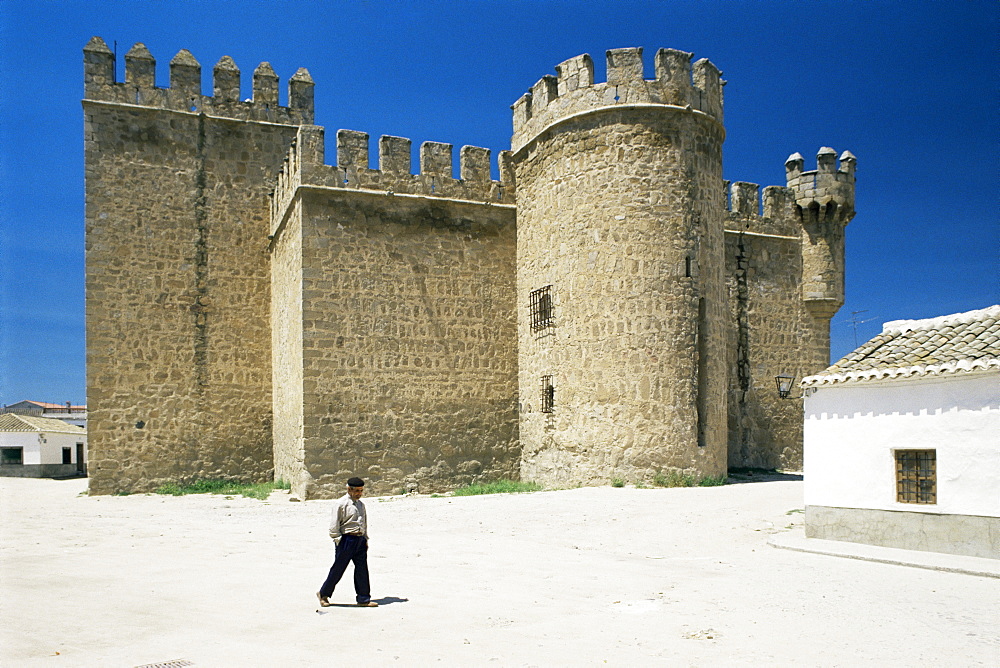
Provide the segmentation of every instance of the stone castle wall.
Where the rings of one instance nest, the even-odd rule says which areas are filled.
[[[126,55],[126,82],[114,82],[114,56],[98,38],[85,49],[85,119],[88,384],[91,492],[146,491],[166,482],[203,477],[270,478],[272,469],[270,327],[266,316],[270,295],[267,247],[269,190],[299,123],[311,121],[311,99],[298,89],[299,109],[279,107],[267,66],[259,68],[254,87],[255,102],[239,102],[239,73],[224,60],[215,68],[216,97],[200,96],[200,68],[185,51],[171,62],[171,89],[154,86],[155,61],[140,44]]]
[[[786,372],[800,379],[814,368],[803,344],[813,340],[813,319],[806,310],[800,296],[801,264],[801,230],[794,204],[794,194],[787,188],[773,186],[764,189],[762,211],[757,184],[733,183],[726,223],[726,272],[730,311],[727,353],[728,363],[729,467],[801,470],[802,406],[798,391],[786,399],[778,396],[775,377]]]
[[[699,477],[721,475],[726,471],[725,354],[725,300],[722,275],[723,231],[720,199],[722,130],[718,71],[705,60],[697,69],[714,73],[714,82],[693,84],[689,65],[676,75],[659,67],[657,81],[643,81],[641,49],[608,51],[608,83],[594,84],[590,60],[573,59],[556,68],[562,76],[541,82],[515,108],[514,160],[517,172],[518,234],[518,286],[521,411],[522,475],[547,484],[606,484],[615,478],[646,483],[667,469],[683,469]],[[531,293],[547,287],[553,304],[551,324],[539,329],[531,323]],[[551,383],[551,405],[543,408],[542,387]],[[702,99],[707,114],[687,106],[689,99]],[[688,53],[670,63],[687,64]]]
[[[802,396],[797,389],[784,399],[777,392],[775,377],[784,373],[802,379],[829,366],[829,321],[843,301],[843,249],[844,227],[854,214],[854,156],[845,151],[838,170],[834,150],[823,147],[817,155],[817,171],[803,172],[804,160],[797,152],[786,163],[787,187],[765,187],[761,196],[758,184],[738,182],[730,186],[726,227],[726,276],[730,310],[727,352],[729,372],[728,413],[729,467],[802,470]]]
[[[418,170],[410,168],[411,141],[386,135],[378,141],[378,169],[369,167],[369,135],[341,129],[336,135],[336,165],[325,165],[325,135],[313,122],[313,81],[303,69],[288,81],[288,107],[278,104],[278,78],[265,62],[254,71],[252,101],[240,100],[240,71],[227,56],[213,68],[213,96],[201,95],[199,63],[184,50],[170,62],[170,87],[155,87],[155,61],[141,43],[126,54],[125,82],[116,81],[113,55],[98,37],[85,47],[88,399],[90,410],[91,492],[144,491],[167,482],[213,477],[289,480],[301,498],[339,495],[346,476],[364,475],[375,493],[446,490],[468,482],[520,476],[549,484],[603,484],[614,478],[645,482],[665,469],[680,469],[697,477],[722,474],[730,466],[799,468],[801,461],[801,403],[777,397],[774,375],[815,373],[828,363],[830,317],[843,302],[843,238],[854,204],[854,156],[822,149],[812,172],[797,153],[786,162],[787,188],[765,188],[761,212],[755,184],[734,183],[727,208],[721,176],[722,81],[715,65],[675,49],[656,52],[654,79],[644,80],[641,49],[609,50],[607,83],[595,83],[589,55],[566,60],[514,104],[513,151],[499,154],[499,180],[491,180],[489,150],[462,146],[454,179],[451,144],[423,143]],[[545,291],[549,325],[536,329],[531,301]]]
[[[283,364],[281,385],[302,383],[275,393],[276,467],[290,472],[297,467],[295,492],[311,498],[339,496],[349,475],[363,475],[374,493],[393,493],[401,489],[435,492],[476,481],[518,477],[517,389],[514,302],[515,262],[515,212],[502,193],[502,183],[489,181],[489,151],[464,147],[460,182],[451,178],[451,146],[425,143],[419,173],[410,175],[408,139],[383,137],[380,170],[367,169],[367,134],[339,131],[337,166],[323,165],[323,132],[310,125],[301,129],[275,194],[273,292],[284,302],[275,311],[275,357],[301,355]]]
[[[272,336],[273,391],[272,396],[273,430],[273,449],[275,477],[300,487],[304,478],[306,458],[303,437],[304,376],[303,357],[303,323],[302,204],[298,202],[289,208],[279,240],[271,245],[271,299],[270,309]]]

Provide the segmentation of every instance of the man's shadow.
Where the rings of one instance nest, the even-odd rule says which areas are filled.
[[[409,599],[390,596],[371,600],[382,606],[391,604],[408,602]],[[329,608],[343,607],[344,608],[355,608],[360,607],[355,603],[335,603],[331,602]],[[325,609],[321,607],[315,611],[319,614],[326,614],[328,608]]]

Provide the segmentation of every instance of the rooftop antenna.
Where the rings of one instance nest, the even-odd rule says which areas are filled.
[[[867,310],[851,311],[851,318],[846,320],[851,323],[853,328],[855,344],[855,348],[859,347],[857,328],[859,324],[863,324],[874,320],[876,318],[858,319],[858,315],[868,312]]]
[[[117,41],[113,40],[113,83],[118,81],[117,72]]]

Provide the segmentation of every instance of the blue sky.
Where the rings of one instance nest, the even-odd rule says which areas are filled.
[[[882,321],[936,316],[1000,303],[1000,135],[998,83],[1000,68],[1000,4],[993,0],[913,1],[717,1],[361,2],[242,1],[238,2],[1,0],[0,11],[0,405],[26,400],[85,402],[82,48],[94,34],[117,46],[121,74],[124,54],[135,42],[144,42],[157,60],[159,84],[166,85],[168,61],[182,48],[190,50],[203,67],[203,91],[211,93],[211,68],[223,54],[232,56],[242,71],[246,98],[253,69],[262,61],[271,62],[284,87],[298,67],[307,67],[316,82],[316,123],[332,131],[343,128],[426,141],[482,146],[498,151],[509,148],[512,103],[560,61],[590,52],[602,81],[605,49],[644,46],[648,77],[657,48],[678,48],[710,59],[724,72],[727,137],[724,149],[725,178],[783,186],[785,158],[798,150],[812,169],[820,146],[852,151],[858,158],[857,215],[847,229],[847,302],[831,323],[834,360],[856,347],[852,312],[856,312],[858,344],[879,332]]]

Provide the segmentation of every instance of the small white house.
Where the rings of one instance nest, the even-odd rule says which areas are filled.
[[[7,413],[0,415],[0,476],[27,477],[57,477],[86,474],[87,436],[84,428],[58,419]]]
[[[804,485],[806,537],[984,557],[1000,558],[1000,306],[924,320],[886,322],[882,333],[819,374],[804,379]]]

